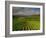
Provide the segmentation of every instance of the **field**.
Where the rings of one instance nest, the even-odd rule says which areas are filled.
[[[23,31],[28,30],[40,30],[40,15],[33,15],[29,16],[24,16],[26,17],[22,16],[13,16],[13,27],[12,25],[13,29],[11,30],[16,31],[21,31],[25,30]]]

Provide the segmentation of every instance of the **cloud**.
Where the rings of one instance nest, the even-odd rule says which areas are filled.
[[[40,9],[38,8],[22,8],[16,7],[18,8],[13,8],[13,15],[29,15],[36,14],[40,14]],[[16,13],[16,11],[17,11],[17,12]]]

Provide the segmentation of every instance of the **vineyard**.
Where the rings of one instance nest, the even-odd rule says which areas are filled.
[[[21,31],[25,30],[23,31],[28,30],[39,30],[40,28],[40,15],[33,15],[29,16],[13,16],[13,27],[12,25],[13,29],[11,30],[16,31]]]

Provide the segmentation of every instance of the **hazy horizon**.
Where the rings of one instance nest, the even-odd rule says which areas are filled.
[[[12,11],[13,9],[13,15],[31,15],[36,14],[36,15],[40,14],[40,8],[33,8],[21,7],[13,7]]]

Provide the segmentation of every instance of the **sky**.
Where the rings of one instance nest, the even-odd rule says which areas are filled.
[[[13,14],[15,14],[26,15],[38,14],[40,14],[40,8],[33,8],[21,7],[13,7]]]
[[[31,8],[33,12],[34,10],[34,12],[39,11],[40,13],[40,8]]]

